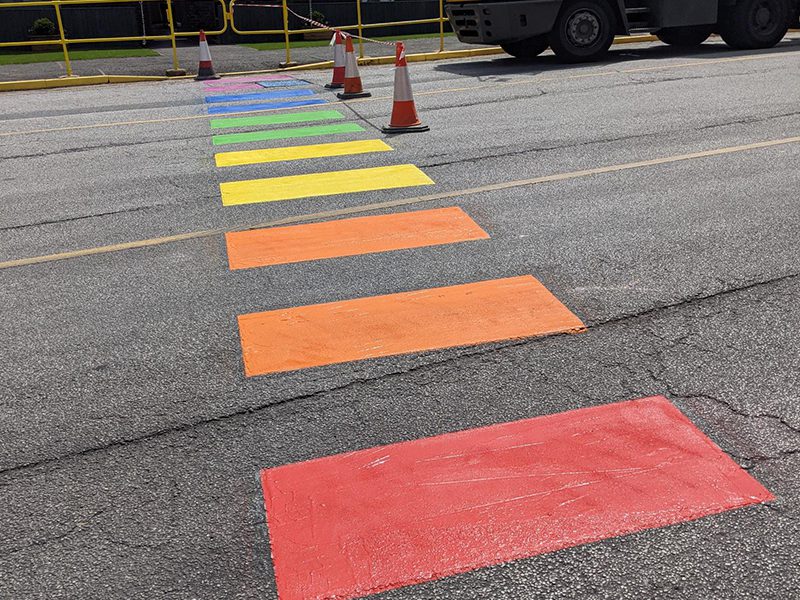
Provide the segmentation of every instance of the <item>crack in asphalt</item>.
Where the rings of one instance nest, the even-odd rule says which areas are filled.
[[[89,219],[107,216],[146,211],[154,209],[159,209],[166,206],[171,206],[168,204],[158,204],[131,208],[86,215],[82,215],[52,220],[47,220],[31,223],[2,227],[0,227],[0,231],[10,231],[46,225],[58,224]]]
[[[348,102],[344,102],[342,105],[355,115],[359,119],[363,121],[370,126],[380,133],[382,133],[382,128],[371,121],[365,116],[359,112]]]
[[[32,461],[0,470],[0,476],[7,476],[95,453],[145,442],[167,435],[189,431],[199,427],[257,413],[297,401],[313,400],[334,392],[340,392],[367,383],[427,370],[468,357],[489,355],[500,350],[538,343],[568,334],[556,334],[479,347],[435,361],[369,377],[357,378],[344,384],[275,401],[239,409],[230,412],[202,418],[189,422],[166,427],[141,435],[112,441],[54,457]],[[753,281],[738,286],[707,293],[701,292],[683,299],[636,312],[587,323],[587,330],[595,329],[650,317],[667,311],[695,306],[708,301],[726,297],[751,290],[775,285],[800,278],[800,271],[764,280]],[[764,413],[761,418],[776,418],[797,434],[798,429],[789,424],[780,416]],[[654,381],[659,382],[658,375],[650,374]],[[663,381],[664,385],[669,389],[669,382]],[[682,398],[679,392],[674,397]]]
[[[82,518],[82,522],[78,522],[64,532],[37,540],[23,546],[12,547],[11,549],[0,554],[3,557],[15,554],[19,552],[38,547],[42,547],[52,543],[57,542],[69,537],[74,534],[82,531],[94,521],[99,516],[108,511],[107,507],[93,512],[87,516]]]
[[[161,138],[154,140],[147,140],[131,142],[113,143],[106,143],[102,145],[86,146],[56,150],[49,152],[13,155],[1,157],[4,160],[38,158],[88,152],[95,150],[104,150],[112,148],[121,148],[182,141],[192,141],[203,138],[207,138],[208,134],[199,134],[194,136],[184,137]]]
[[[604,325],[621,322],[635,318],[647,317],[656,313],[671,309],[689,306],[712,299],[729,296],[754,289],[778,284],[800,278],[800,272],[794,272],[767,279],[748,282],[737,286],[733,286],[714,292],[701,292],[673,302],[657,306],[634,313],[624,313],[618,316],[591,322],[586,327],[592,328]]]
[[[193,99],[184,98],[182,99],[175,99],[168,102],[129,104],[106,106],[93,106],[90,110],[79,112],[74,109],[69,109],[53,111],[42,111],[30,113],[5,114],[1,120],[0,118],[0,123],[26,119],[47,118],[63,116],[90,116],[99,113],[122,112],[133,112],[142,110],[161,109],[165,109],[190,106],[201,106],[205,104],[203,98]]]
[[[790,111],[790,112],[775,114],[762,117],[756,116],[739,119],[732,121],[700,126],[688,129],[676,129],[668,131],[650,132],[625,136],[612,137],[573,143],[548,146],[532,147],[493,154],[482,153],[480,156],[476,156],[435,163],[420,164],[420,168],[433,168],[490,159],[510,157],[536,153],[585,147],[589,146],[627,141],[652,137],[656,135],[662,136],[679,133],[692,132],[698,133],[704,131],[740,125],[745,125],[761,123],[776,119],[800,116],[800,111]]]
[[[646,73],[620,71],[613,74],[628,78],[621,81],[584,88],[580,87],[576,89],[545,89],[541,87],[533,91],[524,91],[494,99],[450,105],[443,104],[438,106],[425,108],[428,113],[442,110],[511,102],[530,98],[534,99],[545,95],[564,96],[577,94],[594,93],[601,90],[609,90],[633,86],[645,86],[679,82],[686,80],[699,79],[705,80],[710,79],[744,77],[751,75],[751,73],[725,73],[717,75],[664,77],[647,79],[636,79],[645,76],[657,77],[660,72]],[[555,81],[545,78],[541,81],[532,80],[523,82],[532,85],[542,86],[544,84],[563,83],[570,79]],[[512,79],[508,82],[497,82],[501,85],[513,85],[517,82]],[[419,92],[420,96],[428,95],[428,92]]]

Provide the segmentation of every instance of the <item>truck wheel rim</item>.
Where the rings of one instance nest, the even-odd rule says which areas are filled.
[[[597,42],[600,32],[601,26],[599,17],[594,12],[586,10],[580,10],[572,14],[567,21],[566,26],[566,33],[571,44],[577,47],[587,47]]]
[[[757,4],[752,14],[752,22],[757,32],[764,33],[769,33],[774,30],[776,25],[773,13],[769,1],[762,1]]]

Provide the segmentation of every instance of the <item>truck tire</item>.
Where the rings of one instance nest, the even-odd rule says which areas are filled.
[[[616,28],[616,18],[608,3],[601,0],[567,0],[562,7],[553,29],[548,36],[550,46],[559,59],[564,62],[572,63],[593,61],[603,57],[613,41]]]
[[[720,7],[720,17],[719,30],[724,41],[732,48],[744,49],[768,48],[777,44],[786,34],[791,16],[791,6],[789,0],[738,0],[734,6]]]
[[[681,47],[695,47],[699,46],[708,39],[712,32],[714,26],[708,25],[703,25],[699,26],[693,26],[666,28],[660,30],[655,34],[660,40],[666,44]]]
[[[501,48],[510,55],[520,59],[531,59],[537,57],[548,48],[549,42],[546,35],[540,35],[523,40],[501,44]]]

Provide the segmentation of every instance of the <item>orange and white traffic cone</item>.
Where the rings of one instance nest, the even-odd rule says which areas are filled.
[[[195,79],[196,81],[219,79],[220,78],[215,72],[213,68],[212,61],[208,44],[204,31],[199,31],[199,64],[198,73]]]
[[[338,29],[334,34],[332,42],[334,47],[333,75],[331,83],[324,85],[329,89],[338,89],[344,87],[345,79],[345,57],[344,36]]]
[[[358,69],[357,61],[352,40],[352,36],[345,34],[346,42],[346,53],[344,83],[344,92],[337,93],[337,97],[341,99],[348,99],[366,97],[370,97],[371,93],[363,91],[362,83]]]
[[[393,107],[389,126],[381,128],[384,133],[400,133],[429,131],[429,127],[421,123],[416,112],[407,65],[404,46],[403,42],[397,42],[396,47],[396,58],[394,82]]]

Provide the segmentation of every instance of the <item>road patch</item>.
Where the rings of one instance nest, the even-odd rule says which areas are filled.
[[[230,269],[234,270],[399,250],[478,240],[489,239],[489,235],[459,207],[444,208],[347,219],[292,226],[233,232],[226,233],[227,251]]]
[[[208,107],[208,114],[214,114],[239,113],[265,110],[282,109],[324,104],[328,103],[327,99],[317,98],[310,98],[305,100],[287,101],[284,102],[278,101],[254,104],[218,106],[212,106]]]
[[[381,140],[371,139],[297,146],[239,151],[225,152],[215,154],[216,167],[226,167],[265,163],[361,154],[376,152],[385,152],[394,150],[390,146]]]
[[[210,81],[205,83],[206,86],[224,86],[229,84],[252,83],[258,83],[262,81],[292,80],[296,78],[289,75],[283,74],[257,74],[255,75],[245,76],[227,77],[223,76],[220,80]]]
[[[410,164],[317,173],[221,183],[220,188],[223,205],[227,206],[323,196],[425,185],[431,185],[435,183],[417,167]]]
[[[264,88],[277,88],[281,87],[294,86],[311,85],[311,83],[305,80],[293,79],[294,80],[272,81],[262,81],[258,82],[258,85]]]
[[[246,376],[253,376],[373,358],[583,330],[585,325],[535,278],[528,275],[473,283],[241,315],[238,319]]]
[[[274,99],[290,98],[317,95],[312,89],[286,89],[284,90],[277,90],[243,94],[229,94],[206,96],[204,100],[208,103],[244,102],[251,101],[258,101]]]
[[[261,476],[278,592],[281,600],[352,598],[622,535],[683,522],[774,499],[769,492],[725,454],[664,397],[653,397],[528,419],[322,458],[263,470]]]
[[[322,110],[318,111],[299,112],[283,114],[273,114],[242,117],[229,117],[225,118],[211,119],[210,124],[212,129],[234,128],[255,126],[284,124],[331,120],[338,120],[346,118],[341,112],[334,110]]]
[[[240,84],[232,84],[216,86],[209,86],[203,91],[210,92],[225,92],[229,93],[235,91],[257,91],[263,88],[258,83],[242,83]]]

